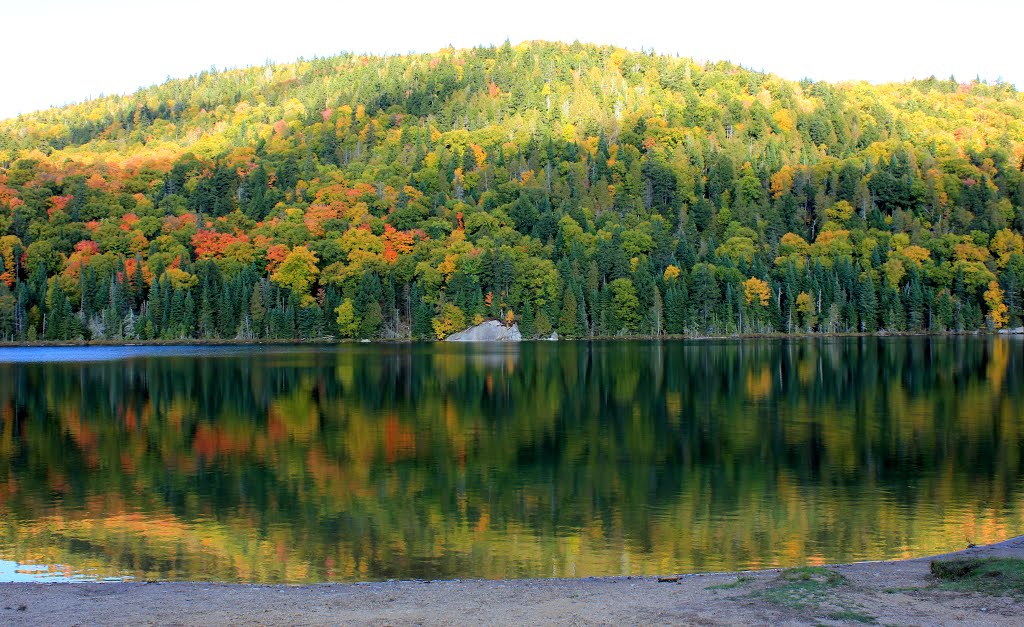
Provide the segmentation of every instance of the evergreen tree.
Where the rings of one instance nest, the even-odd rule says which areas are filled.
[[[531,302],[527,300],[523,307],[519,324],[520,333],[524,339],[530,339],[536,336],[535,319]]]
[[[690,300],[693,316],[702,332],[710,332],[713,328],[713,314],[721,298],[721,294],[712,268],[707,264],[698,264],[694,269],[690,293]]]
[[[264,293],[262,281],[258,281],[254,286],[249,300],[248,311],[251,323],[253,337],[263,337],[266,332],[266,317],[267,311],[264,299]]]
[[[939,291],[935,298],[935,313],[933,329],[937,331],[945,331],[953,329],[955,324],[954,313],[954,302],[952,297],[948,290],[943,289]]]
[[[651,289],[653,293],[653,305],[649,314],[644,318],[652,335],[659,336],[664,332],[664,303],[659,289],[656,285],[652,285]]]
[[[213,305],[211,301],[211,290],[205,286],[201,293],[199,308],[199,331],[202,338],[213,338],[217,336],[217,330]]]
[[[183,305],[183,309],[181,318],[180,331],[178,337],[183,338],[194,337],[194,330],[197,320],[197,310],[195,302],[192,295],[192,291],[188,290],[185,294]]]
[[[416,339],[428,339],[433,337],[433,329],[432,325],[433,311],[432,307],[423,299],[419,283],[414,283],[411,292],[411,299],[413,303],[413,311],[412,334]]]
[[[574,291],[570,285],[564,292],[563,302],[559,317],[558,332],[561,336],[570,337],[575,337],[578,335],[577,326],[577,303]]]
[[[858,315],[861,325],[861,331],[869,333],[876,331],[878,322],[878,300],[873,281],[869,271],[864,271],[858,286],[857,298],[858,304]]]
[[[359,320],[359,336],[365,338],[373,338],[383,322],[383,314],[380,301],[383,295],[383,289],[378,275],[374,272],[369,272],[362,275],[354,303],[356,315]]]
[[[668,334],[676,335],[684,333],[686,322],[688,305],[686,295],[686,290],[685,283],[680,278],[671,282],[665,297],[665,327]]]
[[[587,334],[589,329],[586,312],[584,295],[581,287],[577,286],[574,295],[574,299],[577,304],[576,311],[576,327],[575,325],[576,336],[582,336]]]

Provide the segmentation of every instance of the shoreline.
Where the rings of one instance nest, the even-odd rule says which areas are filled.
[[[663,335],[593,336],[552,340],[544,338],[535,338],[518,341],[500,341],[460,342],[464,344],[503,344],[611,341],[619,342],[638,341],[692,341],[697,342],[727,340],[793,340],[849,338],[886,338],[909,337],[944,338],[969,337],[1015,337],[1024,335],[1016,330],[1001,330],[993,332],[974,331],[952,332],[879,332],[863,333],[859,332],[843,333],[751,333],[724,335]],[[91,346],[112,347],[156,346],[282,346],[296,345],[324,346],[358,344],[383,345],[428,344],[445,344],[445,340],[429,340],[406,338],[384,339],[341,339],[326,337],[310,339],[233,339],[202,339],[188,338],[167,340],[163,339],[141,340],[68,340],[0,341],[0,348],[87,347]]]
[[[311,624],[405,625],[410,624],[787,624],[951,624],[1011,625],[1020,624],[1021,598],[937,589],[928,565],[936,559],[1001,557],[1024,558],[1023,534],[1005,541],[944,554],[904,560],[861,562],[797,570],[828,578],[819,592],[815,580],[794,580],[790,569],[661,576],[605,577],[572,579],[396,581],[362,583],[293,585],[231,584],[202,582],[0,583],[0,620],[7,624],[59,625],[80,624],[184,624],[188,625]]]

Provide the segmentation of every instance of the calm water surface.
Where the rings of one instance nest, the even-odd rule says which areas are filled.
[[[1024,534],[1024,342],[1014,338],[854,338],[781,341],[545,343],[514,345],[347,345],[339,347],[0,348],[0,580],[137,578],[269,582],[346,581],[391,578],[471,578],[618,575],[718,570],[914,556]]]

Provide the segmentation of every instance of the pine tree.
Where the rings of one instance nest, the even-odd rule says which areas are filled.
[[[218,310],[217,311],[217,335],[222,338],[233,337],[237,334],[238,327],[238,323],[234,312],[236,300],[233,295],[229,285],[225,284],[220,294]]]
[[[154,332],[151,337],[157,337],[161,326],[161,320],[164,307],[163,291],[160,280],[155,279],[146,305]]]
[[[688,305],[685,293],[685,283],[680,279],[675,279],[666,292],[665,301],[665,328],[667,333],[673,335],[683,334],[685,328]]]
[[[255,284],[249,301],[248,310],[252,327],[252,332],[254,337],[263,337],[266,331],[266,315],[267,311],[264,301],[264,292],[261,280]]]
[[[694,269],[691,285],[690,303],[694,312],[694,316],[702,332],[710,332],[713,320],[712,316],[721,298],[721,294],[712,268],[707,264],[698,264]]]
[[[373,338],[383,322],[383,312],[379,301],[383,295],[383,291],[379,277],[376,272],[369,272],[362,275],[354,303],[356,316],[359,320],[359,336],[365,338]]]
[[[664,331],[664,303],[659,289],[656,285],[652,285],[653,299],[653,304],[650,316],[651,326],[651,335],[660,336]]]
[[[554,328],[551,322],[551,318],[546,307],[540,307],[534,321],[534,333],[536,337],[546,338],[550,336]]]
[[[301,306],[298,300],[298,296],[292,293],[290,298],[284,306],[281,333],[280,337],[285,338],[295,337],[297,330],[297,309]]]
[[[559,317],[558,328],[557,328],[559,335],[567,337],[575,337],[578,335],[577,326],[577,302],[572,286],[568,286],[564,293],[563,302]]]
[[[195,302],[192,295],[192,291],[188,290],[185,295],[181,320],[179,338],[195,337],[195,333],[194,329],[196,324],[197,317],[197,310]]]
[[[320,307],[315,304],[311,306],[301,306],[297,308],[297,329],[299,336],[305,339],[312,339],[322,335],[323,325],[323,313]]]
[[[382,307],[383,313],[383,322],[389,332],[397,334],[400,322],[399,319],[399,313],[397,305],[395,284],[392,276],[388,273],[383,283]]]
[[[586,312],[584,295],[581,287],[577,286],[575,294],[575,300],[577,304],[576,313],[577,313],[576,328],[576,332],[577,336],[582,336],[588,334],[589,329]]]
[[[925,325],[925,299],[924,292],[918,272],[913,271],[910,280],[905,289],[906,296],[905,296],[907,328],[912,331],[917,331],[923,329]]]
[[[878,303],[877,296],[872,278],[870,272],[865,271],[862,276],[857,288],[858,316],[860,320],[862,332],[871,333],[877,331],[878,315]]]
[[[211,299],[210,290],[205,286],[201,293],[199,308],[199,332],[203,338],[213,338],[217,336],[217,331],[213,306]]]
[[[933,329],[939,331],[946,331],[954,328],[955,321],[954,316],[954,301],[949,291],[945,289],[941,289],[935,297],[935,310],[936,314],[934,317]]]
[[[413,308],[412,335],[418,339],[428,339],[433,337],[433,332],[432,319],[434,314],[433,309],[423,298],[422,292],[418,282],[413,284],[410,297]]]
[[[72,308],[63,290],[56,281],[49,295],[51,306],[48,313],[48,319],[45,328],[44,338],[50,340],[64,340],[71,339],[72,323]]]
[[[536,336],[535,319],[532,306],[530,300],[526,300],[522,312],[519,324],[520,333],[524,339],[530,339]]]
[[[128,286],[129,288],[130,306],[134,308],[141,306],[145,299],[146,293],[146,285],[143,273],[143,260],[141,254],[136,253],[134,270],[129,280]]]

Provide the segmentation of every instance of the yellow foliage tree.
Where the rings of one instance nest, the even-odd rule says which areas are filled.
[[[12,235],[0,236],[0,259],[2,259],[4,272],[0,279],[4,280],[9,286],[13,286],[15,280],[16,256],[16,252],[20,254],[23,249],[22,241],[16,236]]]
[[[795,261],[798,267],[803,267],[804,260],[810,249],[810,246],[804,238],[794,233],[787,233],[781,237],[779,245],[779,255],[775,260],[776,265],[780,266],[784,265],[787,261]]]
[[[457,306],[446,302],[442,307],[441,314],[432,318],[432,326],[438,340],[442,340],[453,333],[461,330],[466,327],[466,321],[464,312]]]
[[[280,286],[289,288],[302,299],[302,306],[311,306],[315,302],[308,292],[309,288],[316,279],[319,273],[316,255],[305,246],[297,246],[290,252],[271,277],[271,281]]]
[[[443,275],[445,281],[448,281],[457,270],[457,263],[459,258],[457,254],[448,254],[441,263],[437,267],[438,271]]]
[[[929,250],[920,246],[914,245],[909,245],[901,250],[900,254],[906,258],[916,263],[918,267],[930,259],[931,254]]]
[[[665,283],[669,283],[679,277],[681,272],[679,268],[671,264],[666,267],[663,276]]]
[[[792,132],[795,125],[792,114],[787,110],[783,109],[779,109],[772,114],[772,118],[779,130],[783,134]]]
[[[824,231],[819,234],[815,242],[810,248],[810,252],[813,257],[818,257],[822,264],[830,268],[834,259],[842,256],[851,257],[853,253],[853,247],[849,239],[850,231],[841,229]]]
[[[802,292],[797,296],[796,305],[799,312],[805,314],[813,313],[813,302],[810,296],[807,292]]]
[[[337,315],[337,323],[342,337],[351,338],[357,335],[359,326],[359,322],[356,318],[353,303],[351,299],[347,298],[334,310]]]
[[[985,301],[989,308],[989,312],[988,316],[992,323],[994,329],[998,329],[1003,327],[1008,321],[1008,307],[1003,301],[1005,293],[1000,287],[997,281],[989,281],[988,289],[983,295]]]
[[[1001,269],[1007,266],[1013,254],[1020,254],[1024,255],[1024,236],[1007,229],[1002,229],[995,234],[990,245],[990,249],[997,257],[997,267]]]
[[[850,203],[844,200],[842,200],[825,210],[826,216],[828,220],[832,220],[844,225],[852,217],[854,210]]]
[[[978,262],[983,263],[989,260],[990,256],[989,252],[986,248],[977,245],[965,238],[965,241],[955,246],[955,253],[957,261],[972,262]]]
[[[894,256],[881,265],[889,285],[897,289],[906,274],[906,269],[902,261]]]
[[[778,243],[778,253],[785,255],[806,255],[811,247],[805,239],[794,233],[786,233]]]
[[[752,277],[743,282],[746,302],[748,304],[756,303],[763,307],[767,307],[770,301],[771,293],[770,287],[766,281],[755,277]]]
[[[183,290],[188,289],[198,284],[198,277],[176,267],[172,267],[165,270],[165,275],[169,278],[173,288]]]
[[[809,329],[813,327],[816,322],[815,309],[813,300],[807,292],[802,292],[797,296],[796,303],[796,308],[804,322],[805,326]]]

